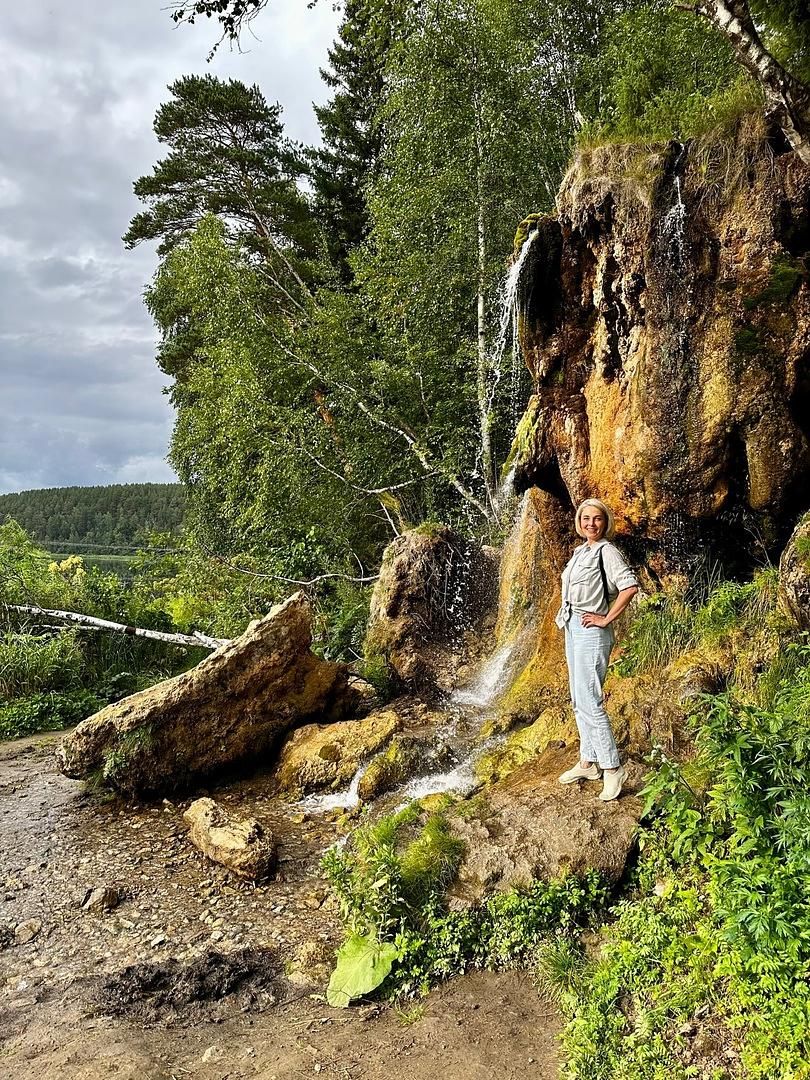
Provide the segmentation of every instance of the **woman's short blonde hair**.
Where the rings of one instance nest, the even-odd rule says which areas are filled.
[[[615,535],[615,519],[613,513],[608,506],[598,499],[586,499],[579,506],[576,511],[575,518],[575,527],[577,534],[581,537],[585,538],[585,534],[582,530],[580,522],[582,510],[587,507],[592,507],[600,511],[604,514],[606,521],[606,527],[602,537],[611,541]]]

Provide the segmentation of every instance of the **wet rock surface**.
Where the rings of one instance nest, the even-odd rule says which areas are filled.
[[[643,768],[632,761],[627,763],[629,777],[619,798],[606,804],[599,799],[600,783],[584,782],[561,786],[557,778],[578,758],[575,746],[550,745],[539,757],[518,768],[483,792],[474,810],[450,811],[451,831],[466,843],[466,850],[450,895],[456,906],[471,906],[492,892],[524,887],[537,877],[546,880],[567,871],[580,874],[593,867],[613,883],[621,877],[632,852],[642,804],[637,795],[643,780]]]
[[[311,652],[311,612],[303,593],[297,593],[249,626],[245,633],[211,654],[191,670],[117,702],[82,722],[64,739],[58,751],[59,768],[69,777],[77,779],[95,778],[97,782],[126,795],[176,790],[247,759],[259,761],[286,730],[314,715],[332,719],[351,711],[359,695],[348,687],[345,667],[322,660]]]
[[[779,589],[782,605],[799,627],[805,630],[810,629],[810,512],[802,516],[782,554],[779,565]]]
[[[237,876],[252,881],[258,881],[270,877],[276,866],[277,850],[273,838],[256,818],[237,818],[229,814],[212,799],[207,797],[195,800],[183,814],[183,818],[189,825],[189,840],[210,860],[223,866]]]
[[[282,791],[297,794],[325,789],[335,790],[348,784],[361,763],[386,744],[397,731],[401,730],[405,722],[401,711],[394,708],[386,708],[372,713],[363,719],[323,725],[315,724],[306,725],[293,732],[282,748],[277,774],[279,784]]]
[[[494,626],[498,583],[498,552],[469,542],[447,526],[439,525],[403,533],[385,551],[379,577],[372,594],[366,648],[367,657],[384,662],[393,680],[406,692],[418,692],[427,696],[449,691],[455,685],[458,668],[480,649],[481,634],[464,635],[474,626],[485,633]]]

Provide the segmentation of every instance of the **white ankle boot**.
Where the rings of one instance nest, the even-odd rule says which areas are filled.
[[[624,766],[620,766],[615,772],[605,771],[603,775],[603,789],[598,797],[603,801],[611,801],[617,798],[621,792],[623,783],[627,777],[627,773]]]
[[[570,784],[580,779],[591,780],[595,781],[600,779],[602,775],[600,768],[596,763],[593,763],[585,770],[578,761],[574,766],[559,776],[559,782],[562,784]]]

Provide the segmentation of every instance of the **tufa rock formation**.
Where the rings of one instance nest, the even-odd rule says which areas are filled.
[[[602,785],[585,781],[566,786],[558,784],[558,775],[570,765],[576,750],[559,743],[549,745],[544,753],[485,790],[473,803],[462,803],[448,814],[453,834],[465,842],[465,853],[449,895],[455,908],[477,905],[490,893],[524,887],[536,879],[549,880],[565,872],[581,874],[593,868],[613,883],[620,879],[633,849],[642,804],[635,794],[640,789],[643,769],[634,763],[628,763],[630,777],[619,800],[604,804],[597,797]]]
[[[486,622],[487,614],[494,621],[493,609],[496,598],[498,577],[497,559],[490,549],[483,549],[461,537],[445,525],[425,525],[404,534],[392,542],[385,551],[379,577],[373,591],[365,650],[367,662],[383,664],[395,686],[428,695],[453,688],[457,667],[466,661],[464,633],[477,623]]]
[[[783,607],[793,621],[803,630],[810,630],[810,513],[806,513],[800,520],[782,554],[779,565],[779,584],[780,600]]]
[[[810,170],[795,155],[774,150],[759,119],[747,116],[733,133],[711,134],[687,144],[608,146],[580,150],[559,191],[557,215],[528,218],[517,234],[518,245],[534,232],[522,279],[521,346],[535,385],[505,469],[514,468],[514,488],[525,493],[518,521],[505,553],[501,607],[534,626],[534,650],[506,705],[518,713],[535,715],[566,687],[561,636],[553,625],[561,571],[576,542],[572,511],[590,495],[604,499],[617,514],[618,544],[638,571],[643,588],[682,587],[704,566],[719,561],[730,572],[750,573],[764,551],[775,558],[810,499]]]
[[[580,151],[560,188],[557,216],[528,221],[538,232],[527,260],[522,347],[536,387],[517,433],[512,460],[518,490],[536,486],[568,512],[587,496],[598,495],[614,508],[620,533],[654,580],[692,571],[695,555],[706,552],[746,570],[754,553],[750,533],[773,551],[782,545],[796,517],[810,502],[810,285],[806,260],[810,253],[810,169],[791,153],[775,155],[759,120],[748,117],[730,141],[715,134],[685,145],[607,146]]]
[[[184,788],[194,781],[241,762],[260,763],[278,738],[295,725],[314,717],[334,719],[353,710],[355,694],[348,689],[345,667],[321,659],[311,652],[311,614],[304,594],[298,592],[261,619],[250,624],[244,634],[212,653],[193,669],[115,703],[85,720],[66,736],[56,753],[60,770],[73,779],[95,778],[125,796]]]
[[[201,798],[194,801],[182,815],[189,826],[189,839],[206,857],[221,865],[239,877],[253,881],[265,879],[272,874],[276,866],[277,850],[273,839],[256,819],[238,819],[229,814],[211,798]]]

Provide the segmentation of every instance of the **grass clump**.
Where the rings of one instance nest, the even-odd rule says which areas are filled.
[[[0,637],[0,698],[10,699],[43,691],[60,690],[77,686],[85,661],[74,631],[62,631],[46,637],[23,633],[9,632]]]
[[[431,984],[472,967],[495,967],[529,963],[538,945],[556,935],[569,933],[606,901],[606,890],[596,873],[581,879],[569,876],[546,883],[537,881],[524,891],[494,894],[477,907],[462,911],[448,911],[445,893],[463,854],[463,844],[452,835],[446,815],[440,811],[425,818],[417,802],[399,813],[359,828],[343,850],[330,849],[323,858],[322,869],[336,895],[349,942],[359,939],[378,948],[391,943],[395,949],[395,960],[385,985],[392,994],[404,995],[425,992]]]
[[[617,664],[617,671],[622,676],[661,671],[690,650],[717,645],[737,634],[752,640],[764,632],[781,629],[777,598],[778,584],[778,568],[770,567],[758,572],[750,582],[720,581],[708,586],[707,595],[698,583],[692,594],[657,594],[641,602],[623,643],[622,657]]]

